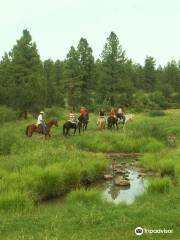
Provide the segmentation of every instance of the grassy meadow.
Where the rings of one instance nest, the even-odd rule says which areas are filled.
[[[139,114],[135,114],[135,118],[127,124],[124,130],[114,131],[107,130],[101,131],[96,130],[96,116],[91,114],[87,132],[64,138],[62,132],[62,126],[68,115],[66,110],[53,108],[46,111],[49,119],[56,117],[59,121],[59,127],[52,128],[52,139],[45,141],[38,134],[29,139],[25,135],[25,129],[28,124],[37,121],[30,116],[28,120],[12,121],[2,124],[0,130],[0,211],[1,215],[0,226],[0,239],[7,240],[23,239],[28,240],[32,239],[65,240],[109,240],[120,239],[124,240],[143,239],[171,239],[176,240],[180,239],[180,120],[180,110],[170,110],[163,112],[158,112]],[[105,171],[111,160],[107,158],[105,154],[110,152],[137,153],[142,154],[138,162],[139,166],[149,170],[158,170],[161,174],[162,178],[152,178],[146,192],[131,205],[127,205],[123,203],[116,205],[103,200],[98,189],[85,190],[87,185],[101,180]],[[138,225],[148,229],[173,229],[174,234],[145,234],[140,237],[135,235],[134,230]],[[176,146],[169,144],[167,137],[176,134]],[[62,198],[59,202],[51,199]]]

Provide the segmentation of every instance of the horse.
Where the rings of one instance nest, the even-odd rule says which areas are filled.
[[[63,135],[65,136],[69,135],[70,137],[70,132],[69,134],[70,129],[74,129],[74,135],[75,135],[77,128],[79,130],[79,134],[80,134],[82,125],[80,121],[78,119],[77,123],[69,121],[65,122],[63,126]]]
[[[106,123],[105,118],[103,117],[99,117],[97,121],[97,126],[99,130],[101,130],[105,129]]]
[[[110,129],[112,129],[112,127],[116,127],[117,131],[118,130],[118,126],[120,123],[123,124],[123,130],[127,122],[133,120],[134,116],[133,114],[128,114],[130,115],[123,115],[120,119],[118,115],[117,114],[115,118],[114,118],[110,116],[107,120],[109,130]]]
[[[31,137],[33,136],[31,135],[35,132],[40,133],[38,134],[43,134],[43,130],[35,124],[30,124],[32,125],[28,125],[26,128],[26,136]],[[51,137],[50,132],[51,129],[53,125],[57,127],[58,127],[58,123],[57,119],[53,119],[49,121],[46,125],[47,129],[45,134],[43,135],[45,135],[45,139],[47,139],[47,137]]]
[[[112,128],[116,128],[118,131],[118,119],[114,117],[110,116],[107,118],[107,125],[108,129],[111,129],[112,131]]]
[[[89,115],[87,114],[85,115],[80,115],[78,119],[82,126],[82,130],[84,131],[87,130],[88,121],[89,119]]]

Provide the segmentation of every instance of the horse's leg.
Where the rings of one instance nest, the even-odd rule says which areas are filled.
[[[70,128],[67,128],[67,131],[66,136],[70,136]]]
[[[74,131],[74,136],[76,132],[76,130],[77,126],[76,128],[75,126]]]

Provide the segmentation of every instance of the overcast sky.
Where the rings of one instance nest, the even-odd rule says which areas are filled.
[[[126,53],[127,57],[131,58],[135,62],[143,64],[144,60],[147,55],[153,56],[156,60],[157,64],[164,64],[173,59],[180,60],[180,34],[179,30],[180,20],[180,0],[49,0],[0,0],[0,57],[7,51],[11,50],[17,39],[21,37],[22,31],[25,28],[29,29],[34,41],[36,42],[40,55],[43,60],[49,58],[54,59],[64,59],[71,45],[77,46],[79,39],[82,37],[86,38],[93,50],[93,53],[96,58],[100,55],[107,38],[112,30],[118,35],[121,44]]]

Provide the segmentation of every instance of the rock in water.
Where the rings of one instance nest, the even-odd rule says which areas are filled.
[[[109,180],[113,178],[113,176],[109,174],[105,174],[104,177],[104,179]]]
[[[116,178],[115,179],[115,185],[120,186],[130,186],[130,182],[122,177],[120,176]]]
[[[119,174],[125,174],[127,172],[125,170],[119,169],[115,169],[115,172]]]

